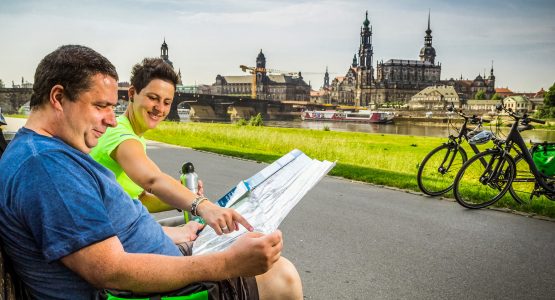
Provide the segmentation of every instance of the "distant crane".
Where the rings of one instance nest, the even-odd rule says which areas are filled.
[[[251,88],[251,96],[252,100],[257,98],[257,94],[256,87],[257,87],[256,82],[256,77],[257,73],[262,73],[262,74],[266,73],[266,69],[264,68],[249,67],[245,65],[240,65],[239,67],[241,68],[243,72],[247,72],[253,75],[252,77]]]

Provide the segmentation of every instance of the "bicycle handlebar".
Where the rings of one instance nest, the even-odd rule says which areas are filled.
[[[545,121],[540,119],[536,119],[528,117],[527,116],[527,120],[529,120],[529,121],[541,124],[545,124],[547,122]]]

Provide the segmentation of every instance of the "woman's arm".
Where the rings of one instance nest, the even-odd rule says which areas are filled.
[[[162,172],[154,162],[150,160],[144,151],[142,144],[136,140],[129,139],[124,141],[111,153],[111,157],[118,162],[130,179],[140,186],[146,191],[156,196],[172,207],[190,211],[193,201],[198,197],[173,177]],[[198,207],[197,211],[207,224],[213,228],[217,234],[228,233],[238,229],[238,224],[242,224],[248,230],[252,231],[252,227],[242,216],[232,209],[222,208],[209,201],[202,201]]]

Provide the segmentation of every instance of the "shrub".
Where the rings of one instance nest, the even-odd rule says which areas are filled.
[[[262,117],[260,113],[259,113],[255,116],[251,116],[248,123],[251,126],[263,126],[263,121]]]
[[[238,119],[235,123],[238,126],[244,126],[248,125],[248,122],[243,118]]]

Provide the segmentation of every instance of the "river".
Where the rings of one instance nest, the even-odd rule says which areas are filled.
[[[456,134],[457,132],[453,127],[434,125],[432,126],[406,123],[384,124],[366,124],[360,123],[338,122],[299,121],[265,121],[263,125],[274,127],[300,128],[322,130],[326,126],[332,131],[366,132],[371,133],[396,134],[404,135],[421,136],[447,137],[450,134]],[[536,142],[547,141],[555,141],[555,130],[535,129],[522,132],[522,135],[525,141],[531,140]],[[501,129],[501,137],[505,137],[509,130],[508,126]],[[490,128],[487,124],[485,128],[495,132],[495,127]]]

